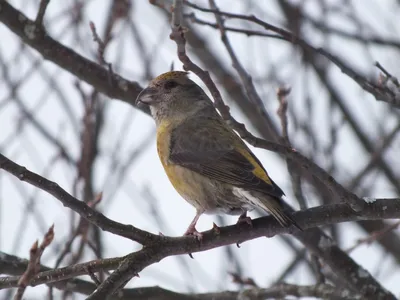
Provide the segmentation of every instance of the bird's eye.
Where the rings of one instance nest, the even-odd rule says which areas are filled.
[[[168,90],[169,90],[177,86],[178,84],[174,81],[168,81],[164,84],[164,88]]]

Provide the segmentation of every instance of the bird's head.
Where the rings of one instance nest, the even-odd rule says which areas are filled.
[[[203,108],[212,106],[212,102],[201,88],[194,82],[188,78],[188,73],[181,71],[172,71],[160,75],[151,81],[148,86],[137,96],[136,103],[139,105],[149,105],[153,117],[157,123],[161,122],[165,118],[183,119],[191,116]]]

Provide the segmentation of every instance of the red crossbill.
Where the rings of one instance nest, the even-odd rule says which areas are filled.
[[[157,130],[157,149],[160,160],[170,181],[179,194],[188,202],[196,208],[197,213],[187,230],[185,234],[191,234],[202,237],[195,227],[200,215],[204,213],[208,214],[223,213],[233,215],[240,215],[239,221],[250,220],[245,213],[257,207],[270,213],[282,226],[287,227],[293,225],[300,228],[290,215],[283,210],[281,203],[281,198],[284,193],[274,182],[260,162],[239,136],[229,127],[215,109],[212,102],[203,90],[188,77],[186,72],[174,71],[165,73],[152,80],[147,88],[142,91],[137,98],[137,103],[149,105],[152,115],[156,122]]]

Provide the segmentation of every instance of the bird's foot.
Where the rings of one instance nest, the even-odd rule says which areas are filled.
[[[195,226],[190,225],[184,234],[184,236],[192,235],[196,237],[200,242],[203,237],[203,235],[200,231],[199,233],[196,228],[195,227]]]
[[[251,217],[250,217],[245,214],[241,214],[243,215],[240,215],[238,219],[237,224],[241,224],[246,223],[250,226],[252,227],[253,226]]]

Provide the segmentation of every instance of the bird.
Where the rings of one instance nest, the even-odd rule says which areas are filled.
[[[196,209],[196,215],[183,235],[193,235],[201,239],[203,235],[195,229],[197,222],[202,214],[218,214],[239,215],[238,223],[245,222],[251,224],[251,218],[247,216],[247,212],[257,208],[270,213],[282,227],[294,226],[301,230],[301,228],[289,213],[284,211],[282,204],[283,191],[270,177],[262,164],[236,132],[231,129],[214,107],[213,103],[201,87],[189,78],[187,71],[169,71],[158,76],[149,82],[147,87],[140,92],[136,100],[137,106],[148,106],[156,124],[157,140],[157,151],[162,165],[172,185],[181,196]]]

